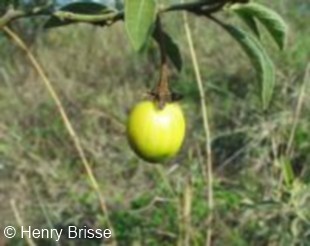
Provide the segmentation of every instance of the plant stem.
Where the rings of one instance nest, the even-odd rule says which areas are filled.
[[[59,10],[54,12],[49,4],[48,6],[38,7],[26,11],[9,8],[5,14],[0,18],[0,28],[2,28],[11,22],[18,19],[22,18],[26,18],[34,16],[54,16],[61,20],[70,20],[76,22],[80,22],[102,24],[112,24],[124,18],[124,11],[118,11],[102,14],[81,14]],[[231,0],[222,0],[220,1],[208,1],[202,2],[200,1],[187,3],[177,4],[173,4],[169,6],[159,8],[158,13],[162,13],[174,11],[187,11],[198,14],[210,14],[218,11],[228,2]]]
[[[80,157],[89,178],[90,183],[92,187],[97,194],[100,204],[102,211],[106,217],[109,228],[113,231],[111,222],[110,221],[106,204],[104,197],[101,193],[100,187],[96,179],[89,163],[87,159],[80,140],[74,129],[72,124],[62,104],[62,103],[55,90],[43,69],[37,60],[22,39],[15,33],[7,27],[2,28],[6,34],[12,39],[19,48],[25,52],[31,63],[42,79],[47,89],[55,103],[60,114],[63,120],[65,126],[71,138]]]
[[[46,16],[51,15],[53,14],[51,10],[50,11],[50,6],[46,6],[44,7],[40,7],[34,8],[30,10],[26,11],[22,10],[17,10],[10,7],[7,11],[0,19],[0,29],[2,28],[11,22],[18,19],[27,17],[40,16]]]
[[[25,224],[22,218],[16,205],[16,201],[12,199],[13,200],[10,200],[11,207],[13,211],[15,218],[17,222],[20,227],[24,226]],[[31,246],[36,246],[36,245],[32,238],[30,237],[25,237],[25,239],[28,245]]]
[[[168,65],[167,54],[165,44],[164,35],[161,23],[160,17],[158,17],[157,20],[156,25],[155,34],[158,38],[158,43],[160,51],[161,60],[160,71],[160,77],[158,82],[155,88],[152,93],[151,93],[158,102],[158,106],[162,109],[165,105],[165,103],[171,101],[171,94],[169,86],[168,77]]]
[[[300,91],[296,108],[294,111],[295,113],[293,119],[291,131],[287,146],[286,153],[287,156],[289,157],[291,153],[292,146],[294,141],[294,138],[296,131],[298,123],[302,109],[306,92],[307,87],[309,82],[310,76],[310,64],[309,62],[306,68],[306,69],[302,86],[300,90]]]
[[[184,24],[187,38],[192,59],[194,69],[200,96],[201,108],[203,119],[203,123],[205,134],[206,145],[207,161],[205,167],[207,175],[207,189],[208,205],[210,210],[209,214],[207,218],[207,222],[208,226],[207,233],[206,245],[209,246],[211,245],[212,233],[213,210],[214,206],[213,183],[213,175],[212,160],[211,137],[211,132],[209,124],[209,119],[207,106],[204,89],[202,81],[201,74],[199,66],[196,52],[194,46],[191,32],[188,21],[187,15],[185,12],[183,16],[184,18]]]
[[[161,12],[180,11],[184,11],[195,12],[199,11],[198,12],[203,9],[205,11],[212,11],[218,7],[219,5],[223,5],[226,1],[224,0],[221,1],[206,1],[194,2],[184,3],[174,4],[168,7],[164,8],[162,8]]]

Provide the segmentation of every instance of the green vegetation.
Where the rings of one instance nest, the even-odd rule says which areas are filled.
[[[158,79],[159,56],[155,44],[145,53],[139,55],[133,51],[122,23],[116,23],[110,29],[83,24],[41,31],[39,20],[17,21],[12,27],[25,40],[42,65],[57,92],[80,139],[107,205],[108,217],[103,214],[96,194],[90,186],[81,160],[54,103],[38,75],[22,52],[1,33],[0,42],[0,246],[2,238],[2,227],[19,224],[13,201],[24,224],[40,228],[64,228],[69,225],[86,226],[94,228],[107,228],[112,225],[115,233],[113,237],[119,245],[205,245],[207,229],[207,217],[210,212],[207,197],[205,140],[197,85],[180,12],[163,17],[162,24],[182,50],[183,68],[180,73],[171,65],[171,87],[183,96],[181,103],[186,115],[188,128],[185,144],[177,157],[163,166],[146,163],[134,154],[126,141],[125,126],[129,109],[146,96]],[[271,2],[260,0],[265,4],[280,13],[290,27],[286,50],[280,51],[268,32],[262,32],[261,38],[276,67],[276,77],[273,96],[267,111],[262,108],[260,90],[254,69],[238,44],[218,26],[205,19],[188,16],[205,88],[210,115],[214,176],[214,206],[212,226],[212,245],[254,246],[267,245],[273,246],[310,245],[310,98],[310,77],[306,73],[310,51],[310,5],[307,0],[287,0]],[[101,241],[68,241],[64,239],[61,245],[101,245]],[[237,23],[246,29],[245,24],[230,14],[219,14],[229,23]],[[17,238],[7,243],[14,246],[27,244],[24,240]],[[57,245],[52,241],[34,241],[39,245]],[[257,28],[265,30],[260,23]],[[105,245],[114,243],[108,240]]]

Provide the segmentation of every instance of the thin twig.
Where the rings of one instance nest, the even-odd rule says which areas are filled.
[[[90,165],[87,159],[79,138],[75,131],[71,122],[63,106],[61,101],[47,76],[39,63],[27,46],[17,34],[7,27],[2,28],[8,36],[16,43],[16,45],[24,51],[29,59],[32,65],[41,77],[43,82],[55,103],[60,114],[63,120],[65,126],[71,138],[80,157],[90,181],[92,187],[97,194],[100,204],[102,211],[106,217],[107,221],[109,227],[113,230],[112,225],[109,219],[108,212],[105,200],[102,194],[98,183],[94,175]]]
[[[291,151],[294,139],[295,134],[300,116],[304,100],[305,94],[310,78],[310,62],[307,66],[305,74],[303,83],[301,88],[300,91],[296,108],[294,111],[295,112],[293,120],[292,129],[291,131],[289,140],[287,145],[286,154],[288,157],[291,153]]]
[[[184,234],[184,241],[183,245],[186,246],[190,246],[191,244],[191,225],[192,221],[191,223],[192,201],[193,195],[192,186],[192,182],[190,178],[186,181],[186,183],[183,194],[183,214]]]
[[[14,214],[15,218],[17,222],[20,227],[20,228],[25,225],[24,224],[23,219],[22,219],[17,207],[16,204],[15,200],[12,200],[10,201],[12,210]],[[28,245],[32,246],[36,246],[35,242],[33,241],[31,237],[27,236],[29,237],[25,237],[26,242],[27,240]]]
[[[37,7],[33,9],[27,11],[16,9],[10,8],[0,19],[0,28],[2,28],[11,22],[18,19],[22,18],[26,18],[36,16],[54,16],[63,21],[67,20],[75,22],[80,22],[102,24],[108,24],[110,25],[120,20],[124,19],[124,11],[115,11],[107,13],[93,14],[82,14],[59,10],[53,12],[51,6],[44,6],[42,7]],[[230,1],[228,0],[223,0],[219,1],[204,1],[206,2],[197,1],[188,3],[176,4],[168,5],[170,6],[159,7],[158,13],[163,13],[175,11],[186,11],[197,14],[211,14],[218,11],[222,9],[222,7]]]
[[[208,197],[208,204],[210,211],[207,219],[208,225],[206,244],[207,246],[211,245],[212,234],[212,230],[213,210],[214,206],[213,183],[213,175],[212,160],[211,137],[211,132],[210,130],[208,112],[204,89],[196,52],[193,43],[192,36],[187,17],[187,13],[183,13],[184,20],[184,24],[187,38],[189,46],[193,64],[196,78],[199,91],[201,105],[201,109],[203,118],[203,124],[205,133],[206,145],[207,161],[205,167],[207,175]]]
[[[45,16],[52,15],[52,10],[51,12],[50,6],[45,6],[43,7],[36,7],[30,10],[25,11],[27,10],[14,9],[13,7],[9,7],[5,14],[0,18],[0,28],[4,27],[5,26],[11,22],[18,19],[27,17],[40,16]]]
[[[37,187],[36,184],[32,184],[33,189],[37,200],[40,208],[46,221],[49,228],[50,229],[51,229],[55,228],[51,219],[48,213],[46,206],[42,200],[41,198]],[[55,244],[58,246],[60,246],[60,242],[59,242],[55,240]],[[52,235],[53,239],[55,239],[55,235],[53,233]]]
[[[157,36],[157,40],[159,47],[161,59],[160,68],[160,76],[159,80],[151,94],[158,102],[158,104],[159,108],[163,108],[165,106],[166,102],[170,102],[171,100],[171,94],[169,86],[168,75],[168,66],[167,53],[165,43],[163,30],[160,17],[159,15],[156,22],[155,33],[156,38]]]

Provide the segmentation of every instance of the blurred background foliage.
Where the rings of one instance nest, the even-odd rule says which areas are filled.
[[[182,72],[178,74],[172,67],[171,84],[174,90],[184,95],[182,104],[187,115],[188,127],[187,139],[179,156],[162,167],[147,164],[135,156],[128,146],[124,133],[124,127],[128,111],[133,104],[144,98],[158,79],[158,52],[155,44],[145,53],[139,56],[132,49],[125,34],[123,23],[118,23],[109,29],[83,24],[47,30],[42,29],[42,21],[35,19],[17,21],[12,27],[20,34],[40,61],[56,89],[78,133],[107,202],[110,219],[116,234],[112,236],[121,245],[184,245],[188,237],[191,245],[204,245],[208,209],[206,196],[204,138],[199,102],[199,96],[180,13],[165,15],[163,22],[166,29],[181,47],[184,65]],[[212,145],[214,158],[215,184],[215,212],[213,245],[310,245],[310,116],[309,85],[309,78],[304,77],[310,54],[310,3],[306,0],[291,0],[275,1],[259,0],[280,13],[289,24],[290,32],[287,49],[283,52],[278,51],[268,35],[261,37],[270,43],[268,48],[277,67],[277,79],[274,97],[268,112],[262,112],[255,74],[247,58],[236,43],[218,28],[203,18],[191,17],[190,22],[207,95],[208,107],[211,113]],[[70,224],[100,228],[107,228],[107,222],[100,209],[96,195],[89,187],[82,164],[54,104],[38,76],[25,57],[4,35],[0,35],[0,214],[1,226],[17,224],[10,201],[15,200],[25,224],[43,228],[64,228]],[[300,116],[296,120],[296,106],[302,90],[306,94]],[[61,245],[100,245],[101,241],[67,242],[64,237]],[[286,182],[283,176],[283,166],[292,167],[293,179]],[[290,153],[286,151],[295,119],[298,123],[293,136],[293,144]],[[187,202],[191,204],[189,218],[184,216]],[[17,239],[7,243],[11,245],[24,245],[23,241]],[[222,14],[228,21],[240,23],[229,14]],[[55,245],[45,241],[37,245]]]

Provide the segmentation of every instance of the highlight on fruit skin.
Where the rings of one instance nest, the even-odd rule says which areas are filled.
[[[158,107],[155,101],[148,100],[137,103],[130,112],[127,124],[127,136],[130,146],[138,156],[147,161],[153,163],[166,161],[166,160],[170,159],[176,155],[180,149],[184,140],[185,134],[186,124],[182,109],[177,102],[166,103],[162,109]]]

